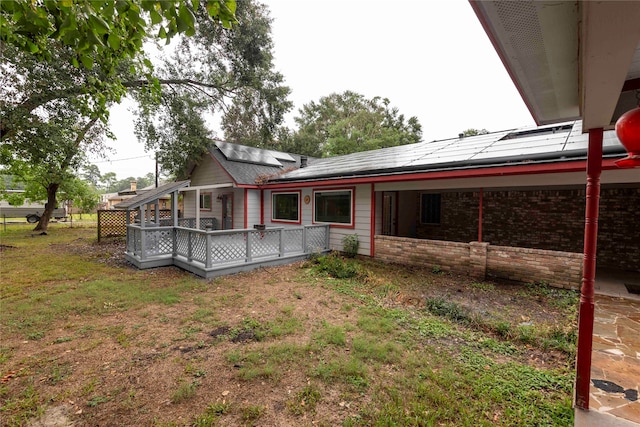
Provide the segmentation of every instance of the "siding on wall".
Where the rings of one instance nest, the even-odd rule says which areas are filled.
[[[343,250],[342,240],[345,235],[358,234],[359,245],[359,249],[358,253],[364,255],[371,255],[371,238],[370,234],[371,226],[371,184],[362,184],[362,185],[338,187],[324,187],[302,188],[301,198],[302,214],[302,225],[313,225],[313,201],[311,200],[309,204],[304,204],[304,198],[308,195],[312,200],[313,196],[313,191],[322,191],[323,189],[344,188],[353,188],[355,195],[354,228],[330,227],[330,248],[333,250]],[[281,226],[284,224],[278,223],[271,222],[271,190],[264,190],[265,224],[269,226]]]
[[[244,229],[244,189],[234,188],[233,191],[233,229]]]
[[[260,224],[260,196],[261,190],[247,189],[247,203],[248,207],[247,222],[247,228],[252,228],[256,224]]]
[[[190,179],[191,181],[190,185],[194,187],[197,186],[230,183],[233,181],[226,172],[207,154],[198,166],[194,170]],[[217,217],[220,221],[222,217],[222,208],[221,203],[216,200],[217,192],[230,192],[231,188],[222,188],[224,189],[213,190],[212,211],[200,211],[201,218]],[[183,193],[184,195],[184,218],[195,218],[196,198],[196,191],[187,191]]]
[[[183,193],[184,195],[184,218],[195,218],[196,215],[195,210],[197,205],[196,202],[196,191],[188,191]],[[220,202],[216,200],[216,190],[212,190],[212,211],[200,210],[200,218],[209,218],[214,217],[220,220],[222,215],[222,207]],[[201,190],[201,193],[206,191]]]

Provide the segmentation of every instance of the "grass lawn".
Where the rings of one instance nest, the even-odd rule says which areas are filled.
[[[540,284],[518,285],[496,282],[481,282],[439,272],[437,268],[425,270],[383,264],[369,259],[345,259],[333,255],[287,266],[264,269],[207,281],[172,267],[138,271],[123,261],[124,240],[96,241],[96,229],[52,224],[47,236],[33,235],[30,227],[13,225],[0,233],[0,378],[0,425],[27,425],[34,420],[65,425],[190,426],[235,425],[294,426],[573,426],[572,394],[578,294]]]

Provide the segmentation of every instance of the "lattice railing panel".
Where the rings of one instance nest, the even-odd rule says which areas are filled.
[[[304,250],[303,246],[303,242],[304,228],[294,228],[292,229],[285,229],[282,231],[283,235],[284,246],[285,246],[284,250],[285,254],[303,252]]]
[[[190,233],[189,237],[190,237],[191,241],[192,253],[192,259],[198,261],[205,263],[206,259],[206,235],[199,233]]]
[[[315,226],[267,229],[263,230],[203,231],[192,229],[168,227],[164,228],[142,228],[138,226],[131,226],[127,239],[127,250],[144,259],[151,257],[172,254],[180,255],[188,260],[202,263],[209,267],[213,267],[217,264],[238,263],[276,258],[282,255],[301,254],[305,252],[320,252],[327,249],[328,226]],[[144,239],[146,252],[142,255],[142,243]],[[247,254],[247,248],[252,252]]]
[[[130,228],[130,230],[127,236],[127,251],[136,255],[140,255],[141,251],[141,233],[139,229],[134,228]]]
[[[173,231],[172,227],[167,229],[161,230],[142,231],[145,235],[145,250],[147,256],[171,254],[173,251]]]
[[[178,226],[188,228],[195,228],[195,218],[182,218],[178,219]]]
[[[326,249],[326,234],[328,231],[328,227],[324,226],[310,226],[306,228],[307,237],[306,240],[306,252],[319,252]]]
[[[217,218],[212,217],[210,218],[200,218],[199,227],[196,229],[205,230],[219,230],[219,223]],[[178,221],[178,225],[182,227],[188,228],[195,229],[196,222],[196,218],[180,218]]]
[[[246,231],[244,232],[229,234],[211,234],[211,259],[213,263],[218,262],[226,262],[242,260],[246,259]]]
[[[190,232],[186,230],[176,229],[176,254],[186,257],[188,256],[188,252],[189,236]]]
[[[251,240],[251,256],[256,258],[269,256],[280,255],[280,230],[265,230],[263,231],[252,231],[248,233]]]

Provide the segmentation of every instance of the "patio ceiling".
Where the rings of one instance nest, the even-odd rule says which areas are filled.
[[[513,1],[469,1],[536,122],[540,125],[582,118],[584,131],[595,128],[611,129],[621,114],[637,105],[634,89],[640,88],[640,2],[620,1],[537,1],[533,0]]]

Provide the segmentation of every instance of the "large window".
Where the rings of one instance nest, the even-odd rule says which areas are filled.
[[[296,222],[300,223],[300,192],[288,192],[286,193],[272,193],[272,221]]]
[[[200,210],[211,211],[212,209],[212,195],[211,191],[206,193],[200,193],[200,200],[199,202]]]
[[[314,222],[320,222],[347,225],[353,225],[352,199],[353,195],[353,190],[348,189],[344,190],[314,191]]]
[[[441,220],[441,194],[422,193],[421,198],[421,223],[426,224],[440,224]]]

